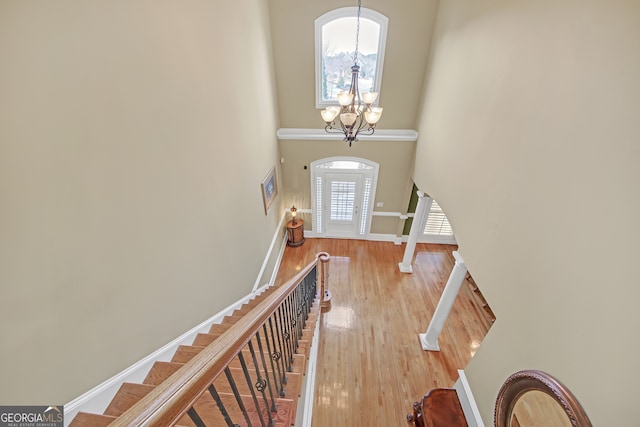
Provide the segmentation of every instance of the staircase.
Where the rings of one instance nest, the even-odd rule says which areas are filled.
[[[310,353],[312,340],[320,311],[320,303],[317,296],[322,294],[326,275],[324,265],[329,259],[328,254],[322,253],[286,285],[269,288],[223,319],[222,323],[213,325],[207,333],[198,334],[191,345],[178,347],[170,362],[156,361],[141,384],[123,383],[103,414],[78,413],[69,425],[73,427],[85,426],[96,427],[111,425],[134,426],[142,425],[159,426],[266,426],[288,427],[295,424],[297,410]],[[322,285],[316,290],[316,280]]]

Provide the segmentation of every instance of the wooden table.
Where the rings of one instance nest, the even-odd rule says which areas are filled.
[[[300,219],[295,219],[295,225],[293,220],[289,221],[286,225],[288,236],[288,240],[287,244],[290,246],[299,246],[303,244],[305,240],[304,235],[304,221]]]

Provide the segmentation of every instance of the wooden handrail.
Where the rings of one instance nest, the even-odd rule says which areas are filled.
[[[240,352],[278,307],[312,270],[320,262],[319,275],[324,275],[324,264],[329,261],[329,256],[325,251],[317,254],[316,258],[287,283],[279,287],[252,310],[172,375],[115,420],[110,426],[169,426],[177,423],[214,381]]]

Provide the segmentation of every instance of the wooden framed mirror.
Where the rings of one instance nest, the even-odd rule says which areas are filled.
[[[524,370],[511,375],[503,384],[498,394],[496,401],[494,423],[495,427],[531,427],[535,426],[582,427],[593,427],[583,408],[567,387],[549,374],[536,370]]]

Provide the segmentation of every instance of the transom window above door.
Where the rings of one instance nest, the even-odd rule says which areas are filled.
[[[338,91],[348,90],[351,80],[351,67],[353,63],[353,55],[355,50],[357,25],[356,26],[357,7],[346,7],[333,10],[317,18],[315,22],[316,60],[316,108],[322,108],[336,104]],[[360,20],[358,55],[360,70],[358,85],[361,92],[380,91],[388,22],[387,17],[371,9],[362,8]]]

